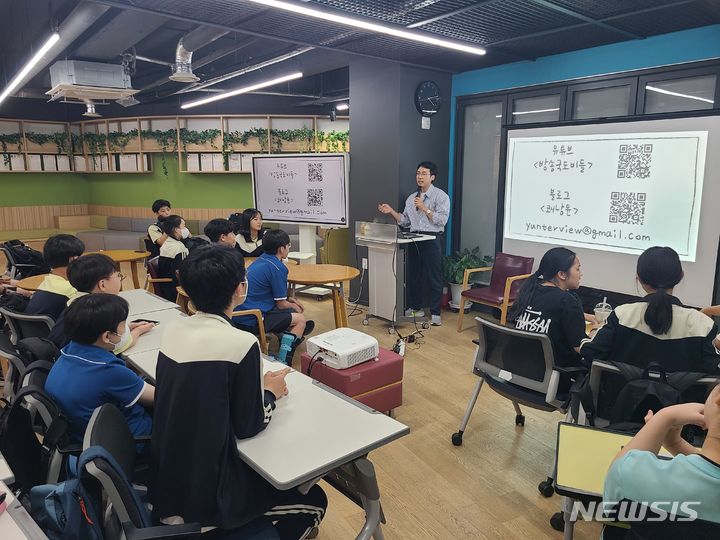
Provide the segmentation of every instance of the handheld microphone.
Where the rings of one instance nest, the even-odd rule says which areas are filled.
[[[421,188],[418,188],[417,192],[416,197],[417,198],[421,197]],[[416,211],[420,211],[420,208],[418,207],[416,207]]]

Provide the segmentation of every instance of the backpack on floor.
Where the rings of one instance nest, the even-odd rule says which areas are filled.
[[[85,471],[85,465],[97,457],[110,458],[103,448],[95,446],[84,451],[79,458],[77,470],[80,476],[57,484],[47,484],[36,486],[30,491],[31,515],[50,540],[103,540],[101,502],[99,487],[95,485],[95,481],[90,479]]]

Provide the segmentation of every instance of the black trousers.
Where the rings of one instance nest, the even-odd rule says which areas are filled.
[[[418,310],[429,306],[431,315],[440,315],[441,298],[443,285],[442,280],[442,235],[437,235],[434,240],[421,241],[408,244],[407,248],[407,266],[406,270],[407,282],[406,292],[407,308]]]

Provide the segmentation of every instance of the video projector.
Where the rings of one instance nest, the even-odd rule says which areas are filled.
[[[377,357],[379,352],[378,340],[373,337],[353,329],[347,328],[339,328],[307,339],[307,354],[316,359],[322,357],[324,364],[335,369],[346,369]]]

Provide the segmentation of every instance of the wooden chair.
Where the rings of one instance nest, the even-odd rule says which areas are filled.
[[[263,320],[261,311],[256,309],[250,310],[242,310],[234,311],[232,315],[234,318],[235,316],[250,315],[255,316],[258,322],[258,336],[262,353],[268,354],[268,344],[265,332]],[[176,299],[176,302],[180,307],[182,311],[191,316],[197,313],[197,309],[190,298],[182,287],[178,286],[177,289],[178,295]]]
[[[172,278],[159,277],[158,261],[159,257],[153,257],[147,261],[146,269],[147,273],[145,285],[144,289],[159,296],[163,297],[162,292],[157,284],[164,283],[171,283],[173,282]]]
[[[261,351],[265,354],[268,354],[268,343],[265,331],[262,313],[259,309],[249,309],[247,310],[239,310],[233,311],[232,316],[233,317],[248,315],[253,316],[257,319],[258,325],[258,332],[257,334],[260,344]]]
[[[503,253],[497,253],[493,267],[485,267],[466,269],[463,277],[462,292],[458,322],[457,331],[461,333],[466,302],[477,303],[500,309],[501,314],[500,323],[505,326],[507,319],[507,311],[517,297],[523,280],[529,278],[535,258],[511,255]],[[470,274],[483,271],[492,271],[490,287],[468,288]]]

